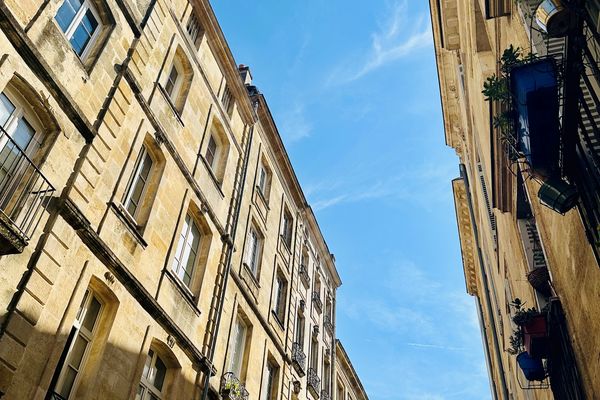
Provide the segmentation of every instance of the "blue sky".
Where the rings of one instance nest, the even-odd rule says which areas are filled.
[[[458,175],[458,159],[445,145],[427,1],[270,0],[252,1],[228,0],[212,4],[238,63],[250,65],[256,85],[266,96],[302,186],[316,214],[330,248],[335,254],[343,285],[338,292],[337,331],[372,400],[437,400],[441,399],[484,400],[490,396],[474,302],[465,291],[450,180]]]

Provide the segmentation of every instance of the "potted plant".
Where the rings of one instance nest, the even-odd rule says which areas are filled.
[[[521,331],[523,344],[527,353],[534,358],[547,358],[548,356],[550,344],[547,329],[547,323],[545,314],[541,313],[535,308],[524,309],[518,308],[513,317],[513,322],[519,326]]]
[[[223,390],[223,398],[226,399],[241,399],[241,397],[242,391],[240,382],[236,380],[231,379],[226,382],[224,387]]]

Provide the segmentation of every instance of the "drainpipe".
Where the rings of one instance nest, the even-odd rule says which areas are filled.
[[[484,299],[492,327],[490,330],[495,350],[494,353],[499,370],[500,380],[500,386],[499,390],[502,394],[501,399],[509,399],[509,394],[507,388],[506,379],[501,356],[499,352],[500,346],[496,329],[495,319],[490,297],[490,292],[487,275],[484,265],[484,262],[480,245],[477,227],[473,210],[472,200],[467,172],[466,168],[464,164],[460,164],[460,174],[465,184],[470,217],[476,244],[481,276],[484,289]]]
[[[221,319],[223,311],[225,296],[230,274],[232,257],[237,230],[239,217],[241,209],[242,202],[249,162],[250,153],[254,130],[254,123],[250,128],[248,135],[248,143],[246,147],[244,163],[242,169],[242,175],[240,183],[240,188],[236,202],[233,217],[231,232],[231,245],[228,245],[226,255],[224,276],[223,277],[223,285],[219,297],[214,331],[211,336],[207,356],[209,365],[213,364],[217,339],[219,331]],[[201,399],[204,400],[208,399],[210,373],[205,373],[203,383],[203,389]],[[256,114],[258,104],[258,100],[253,100],[254,113]]]

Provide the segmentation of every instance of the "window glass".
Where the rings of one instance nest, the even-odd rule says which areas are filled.
[[[2,125],[2,127],[5,127],[6,122],[14,111],[15,107],[12,102],[8,99],[4,93],[0,93],[0,125]]]
[[[215,164],[217,149],[217,144],[213,136],[211,135],[209,139],[209,142],[207,146],[206,159],[210,167],[213,169],[215,168]]]
[[[245,350],[245,346],[246,340],[247,329],[246,325],[239,315],[237,316],[232,337],[233,338],[232,342],[229,371],[233,373],[237,377],[241,380],[241,374],[243,358],[243,354]]]
[[[173,264],[173,270],[179,278],[183,281],[185,285],[189,287],[191,283],[196,262],[200,239],[200,232],[192,217],[188,214],[185,219],[180,236]]]
[[[125,198],[125,208],[131,216],[135,217],[139,205],[148,181],[148,179],[152,165],[152,160],[149,154],[143,146],[138,158],[132,179]]]
[[[100,24],[89,0],[64,0],[64,1],[54,18],[72,46],[77,55],[81,57],[84,53],[98,29]]]
[[[153,349],[150,349],[147,356],[139,386],[136,395],[136,400],[159,400],[163,398],[162,390],[167,372],[167,368],[163,361]]]
[[[173,65],[170,72],[165,86],[165,90],[171,99],[174,99],[175,89],[179,75],[179,73],[174,63]]]

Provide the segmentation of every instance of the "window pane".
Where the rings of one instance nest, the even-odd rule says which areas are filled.
[[[71,366],[77,370],[79,370],[81,366],[81,363],[83,359],[85,351],[89,343],[87,340],[80,335],[78,335],[72,348],[70,353],[69,362],[70,366]]]
[[[216,157],[217,148],[217,144],[213,136],[211,134],[207,148],[207,150],[206,159],[210,167],[214,169],[214,165]]]
[[[161,391],[164,383],[164,381],[166,374],[167,369],[165,365],[159,357],[157,357],[155,367],[156,371],[156,375],[154,380],[154,384],[155,388]]]
[[[100,310],[101,305],[95,297],[92,297],[83,321],[82,326],[90,332],[92,332]]]
[[[11,135],[13,139],[18,145],[22,150],[26,150],[33,137],[35,132],[31,125],[27,122],[25,118],[21,118],[18,122],[14,133]]]
[[[169,97],[173,97],[174,91],[178,76],[178,72],[175,66],[176,65],[173,65],[169,74],[166,84],[165,89]]]
[[[68,398],[73,386],[74,381],[76,377],[77,373],[76,371],[69,367],[67,367],[61,389],[60,388],[59,395],[65,398]]]
[[[90,10],[88,10],[77,27],[70,40],[71,44],[78,55],[81,56],[86,46],[90,40],[94,32],[98,25],[97,21]]]
[[[4,127],[8,119],[15,109],[15,107],[6,96],[4,93],[0,93],[0,125]]]
[[[84,0],[65,0],[59,9],[55,17],[56,20],[63,32],[66,32],[68,28],[71,24],[77,12],[81,6]]]
[[[146,360],[143,371],[142,375],[144,378],[148,378],[150,373],[152,360],[153,356],[154,353],[152,349],[151,349],[148,354]]]
[[[144,395],[145,389],[142,385],[139,385],[138,388],[136,395],[135,400],[142,400]]]

